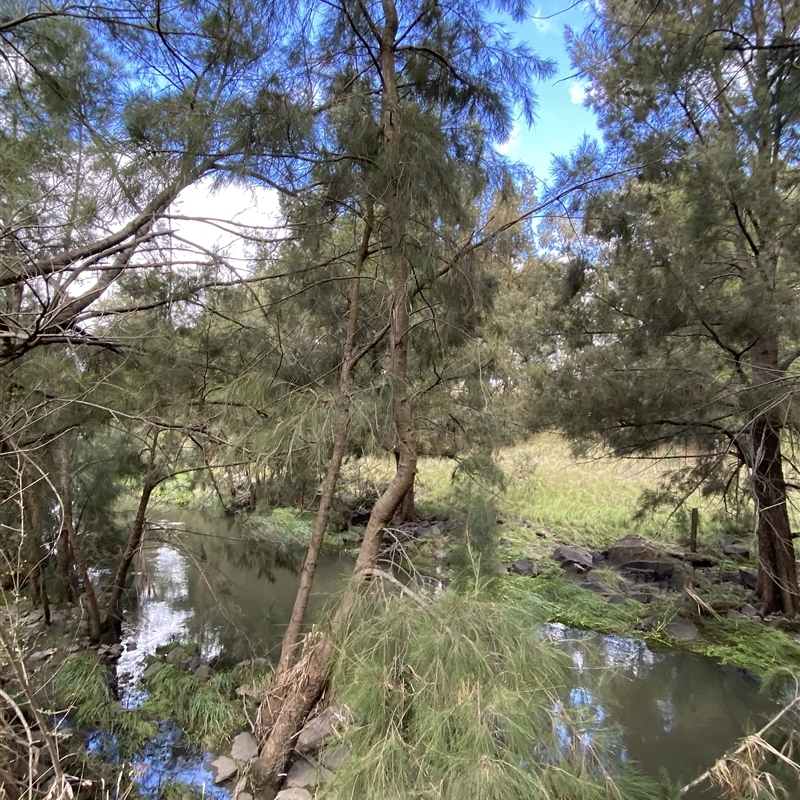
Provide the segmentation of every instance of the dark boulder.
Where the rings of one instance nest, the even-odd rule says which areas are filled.
[[[741,558],[748,559],[750,555],[750,549],[748,546],[739,544],[730,544],[725,546],[723,550],[724,554]]]
[[[565,567],[575,567],[578,572],[588,572],[594,565],[594,560],[591,552],[584,548],[564,545],[558,545],[553,552],[553,558],[560,564]]]
[[[510,572],[516,574],[534,577],[539,574],[540,571],[538,565],[533,563],[527,559],[521,558],[513,562],[510,567]]]
[[[618,566],[635,561],[660,561],[665,557],[665,552],[649,541],[637,535],[629,535],[610,546],[604,553],[605,557],[610,565]]]
[[[757,587],[758,575],[756,570],[743,568],[739,570],[739,582],[746,588],[752,591],[755,591]]]

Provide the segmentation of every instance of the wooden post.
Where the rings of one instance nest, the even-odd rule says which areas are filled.
[[[697,536],[699,524],[699,513],[698,508],[691,508],[691,519],[690,542],[690,549],[693,553],[697,551]]]

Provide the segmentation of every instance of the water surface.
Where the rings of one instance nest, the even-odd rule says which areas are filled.
[[[673,781],[688,782],[706,769],[741,737],[758,728],[777,708],[773,701],[759,693],[756,683],[741,671],[721,666],[708,659],[672,650],[656,652],[642,642],[620,637],[584,633],[558,625],[547,625],[544,632],[570,653],[573,663],[572,686],[562,702],[580,707],[587,721],[587,736],[605,740],[616,760],[636,764],[643,773],[657,778],[664,769]],[[158,524],[169,533],[170,545],[152,542],[146,547],[134,590],[130,594],[123,640],[136,648],[126,650],[119,663],[120,686],[131,703],[137,700],[135,685],[144,667],[144,656],[172,639],[200,642],[205,660],[218,658],[230,663],[256,655],[277,655],[295,596],[303,554],[248,541],[234,522],[187,513],[164,515]],[[318,568],[310,611],[312,620],[337,593],[352,570],[351,558],[323,555]],[[204,758],[181,753],[180,777],[201,783],[210,777],[198,767]],[[166,770],[175,769],[174,758],[151,757],[147,789],[158,784],[157,761]],[[178,747],[169,731],[164,737],[172,748]],[[713,792],[693,796],[714,797]]]

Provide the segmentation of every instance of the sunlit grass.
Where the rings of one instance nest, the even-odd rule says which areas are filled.
[[[643,491],[657,489],[660,482],[675,464],[649,460],[619,459],[607,456],[576,458],[565,439],[555,434],[540,434],[525,444],[498,451],[497,459],[506,479],[505,488],[486,487],[495,495],[494,502],[506,526],[503,535],[512,545],[522,546],[536,542],[538,532],[564,542],[599,547],[630,533],[672,542],[689,536],[688,513],[692,506],[699,507],[701,516],[700,540],[710,537],[717,528],[711,518],[721,510],[720,500],[701,498],[698,492],[686,499],[682,509],[667,508],[637,519]],[[452,498],[453,475],[457,465],[453,460],[424,457],[419,462],[415,499],[423,513],[445,513]],[[393,458],[379,459],[370,458],[348,465],[343,476],[343,486],[379,485],[388,482],[394,470]],[[481,483],[480,475],[473,479]]]

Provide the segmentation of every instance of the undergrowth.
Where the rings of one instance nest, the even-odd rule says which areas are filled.
[[[340,645],[332,680],[333,694],[350,708],[357,721],[345,734],[350,749],[348,759],[322,794],[332,800],[361,797],[436,797],[445,800],[502,800],[506,798],[533,797],[576,800],[651,797],[654,787],[605,759],[601,730],[587,730],[586,721],[575,720],[560,697],[568,684],[566,655],[537,635],[538,610],[513,603],[477,583],[472,590],[448,591],[425,606],[368,595]]]
[[[236,687],[244,687],[254,693],[264,688],[269,679],[270,669],[264,664],[216,673],[209,679],[203,680],[176,664],[161,663],[147,682],[149,694],[141,708],[125,709],[118,703],[111,689],[109,671],[93,653],[83,653],[68,659],[54,676],[55,697],[68,713],[78,728],[84,731],[100,731],[114,735],[122,753],[129,756],[157,734],[161,720],[172,720],[177,724],[189,744],[211,749],[219,746],[234,733],[249,728],[246,712],[255,712],[255,702],[236,696]]]
[[[189,742],[211,749],[217,746],[235,730],[245,728],[247,724],[241,702],[235,702],[231,697],[232,683],[216,676],[204,681],[177,665],[162,662],[148,682],[150,693],[141,710],[153,718],[173,718]]]
[[[81,730],[100,730],[117,736],[124,750],[134,750],[156,734],[158,729],[155,722],[145,717],[139,709],[124,709],[115,698],[110,686],[108,669],[100,662],[94,653],[81,653],[65,661],[53,678],[56,696],[67,707],[59,710],[66,710]]]

